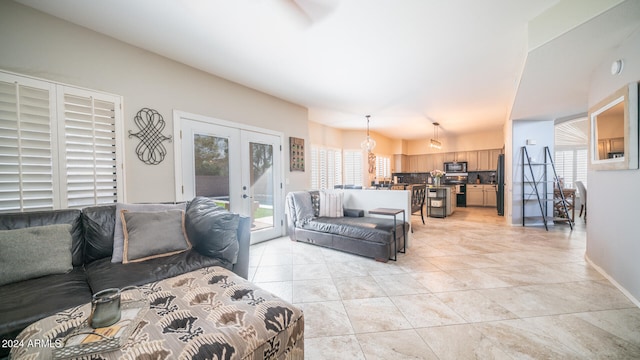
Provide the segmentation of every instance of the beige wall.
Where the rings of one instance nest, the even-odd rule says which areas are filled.
[[[307,109],[206,73],[97,33],[9,1],[0,1],[0,68],[8,71],[123,96],[125,130],[138,130],[132,121],[136,112],[145,107],[157,109],[167,122],[163,135],[173,135],[173,109],[282,132],[284,136],[285,177],[288,181],[285,191],[309,188],[310,172],[288,172],[288,136],[308,139]],[[173,201],[175,197],[173,144],[167,144],[168,154],[164,162],[155,166],[145,165],[137,159],[134,150],[138,140],[125,138],[126,199],[131,202]]]
[[[386,156],[392,156],[396,154],[415,155],[442,152],[469,151],[491,149],[500,149],[504,147],[504,131],[501,129],[496,131],[479,132],[452,137],[441,137],[439,138],[443,144],[443,148],[439,150],[430,148],[428,143],[429,138],[418,140],[405,140],[389,138],[375,132],[370,132],[372,138],[376,140],[377,144],[374,152],[379,155]],[[309,121],[310,140],[312,144],[338,148],[351,149],[356,149],[360,148],[360,144],[366,137],[366,131],[362,130],[342,130]]]
[[[443,145],[442,149],[434,149],[429,147],[429,138],[418,140],[413,140],[407,141],[406,155],[429,154],[427,153],[466,151],[493,149],[499,149],[504,147],[504,134],[502,130],[493,131],[479,132],[457,136],[439,136],[439,140]]]

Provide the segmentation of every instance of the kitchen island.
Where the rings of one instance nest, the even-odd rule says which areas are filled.
[[[452,214],[456,209],[457,203],[456,196],[457,194],[455,185],[438,185],[440,186],[429,185],[427,188],[425,205],[427,208],[427,215],[431,217],[439,217],[443,218]]]

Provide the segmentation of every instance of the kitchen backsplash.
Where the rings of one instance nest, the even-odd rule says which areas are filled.
[[[478,172],[469,172],[468,175],[468,183],[472,184],[476,183],[478,178],[480,179],[480,183],[483,184],[490,184],[495,183],[497,179],[496,172],[494,171],[480,171]]]

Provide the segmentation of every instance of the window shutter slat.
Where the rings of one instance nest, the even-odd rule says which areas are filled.
[[[117,183],[115,146],[116,142],[115,103],[102,100],[97,100],[91,97],[65,93],[64,100],[64,114],[66,179],[67,206],[72,208],[117,201]]]
[[[18,82],[0,80],[0,127],[1,131],[0,142],[0,169],[3,173],[0,177],[0,211],[21,211],[53,209],[53,172],[52,157],[50,89],[45,83],[40,87],[28,86]]]

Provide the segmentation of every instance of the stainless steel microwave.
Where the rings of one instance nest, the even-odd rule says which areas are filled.
[[[451,173],[467,173],[467,162],[445,162],[444,165],[444,172],[448,174]]]

